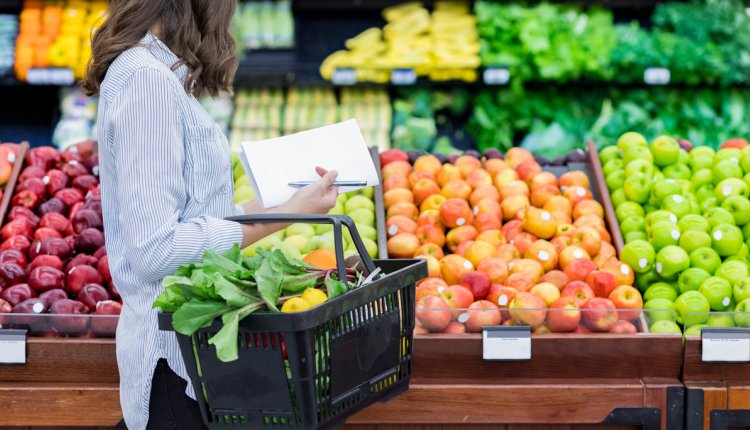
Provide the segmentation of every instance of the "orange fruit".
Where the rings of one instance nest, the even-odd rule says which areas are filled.
[[[304,257],[303,261],[308,264],[319,269],[332,269],[336,268],[336,257],[334,252],[327,249],[320,248],[309,253],[306,257]]]

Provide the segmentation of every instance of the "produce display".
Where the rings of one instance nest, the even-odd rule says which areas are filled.
[[[290,48],[294,46],[294,20],[292,13],[290,0],[277,0],[273,1],[249,1],[240,3],[234,21],[234,33],[239,47],[250,50],[259,49],[277,49]]]
[[[20,32],[17,39],[15,63],[15,72],[18,79],[25,82],[29,70],[33,68],[67,68],[73,70],[75,79],[82,79],[91,53],[90,34],[102,22],[108,3],[103,0],[92,1],[76,0],[59,1],[47,0],[24,0],[23,9],[20,15]]]
[[[101,201],[98,177],[98,157],[94,152],[94,144],[90,141],[61,152],[51,147],[37,147],[28,151],[11,203],[6,223],[0,232],[4,241],[0,245],[0,313],[27,314],[50,314],[50,318],[5,317],[3,326],[30,325],[31,333],[52,337],[67,336],[113,336],[117,322],[116,318],[91,318],[87,315],[119,315],[121,307],[119,295],[110,275],[102,224]]]
[[[640,321],[643,297],[633,286],[634,274],[630,266],[618,260],[603,218],[603,207],[593,199],[588,176],[583,171],[569,171],[558,177],[542,168],[528,151],[513,147],[502,159],[498,151],[483,160],[471,155],[458,156],[453,163],[443,164],[435,155],[422,155],[410,163],[407,153],[393,149],[381,154],[388,255],[392,258],[422,258],[428,261],[429,277],[417,285],[417,319],[420,332],[480,332],[482,325],[515,324],[530,325],[536,333],[555,332],[632,332],[645,329]]]
[[[16,38],[18,33],[19,24],[17,15],[0,14],[0,76],[8,74],[13,68],[15,53]]]
[[[391,133],[393,148],[407,151],[411,150],[426,151],[447,156],[458,152],[453,145],[453,141],[461,138],[465,134],[459,121],[453,119],[465,117],[469,108],[470,96],[468,92],[458,89],[450,91],[432,91],[424,89],[402,90],[393,103],[393,129]]]
[[[75,87],[73,88],[62,88],[60,91],[60,118],[56,126],[53,134],[52,143],[61,150],[83,141],[92,140],[96,139],[95,132],[96,118],[98,106],[98,97],[94,96],[90,97],[85,95],[81,88]]]
[[[708,147],[693,147],[688,141],[660,135],[650,143],[639,133],[629,132],[619,137],[617,145],[603,148],[600,154],[607,185],[625,243],[619,257],[636,271],[636,284],[643,294],[646,308],[675,310],[677,322],[685,327],[722,326],[744,325],[748,319],[709,315],[709,312],[745,312],[750,310],[748,247],[750,236],[750,145],[743,139],[733,139],[724,143],[718,151]],[[673,330],[679,333],[679,326],[673,325]]]
[[[327,80],[331,80],[337,68],[351,68],[355,70],[357,82],[387,83],[392,79],[391,72],[397,69],[411,69],[418,77],[427,77],[435,81],[458,80],[470,82],[476,81],[478,75],[476,70],[480,63],[478,54],[480,50],[475,17],[471,15],[468,1],[435,1],[433,13],[423,7],[421,2],[409,2],[384,9],[383,16],[387,22],[383,29],[373,27],[346,41],[346,50],[336,51],[326,58],[320,67],[320,75]]]

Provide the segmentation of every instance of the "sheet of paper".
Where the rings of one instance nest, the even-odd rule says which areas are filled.
[[[338,181],[367,181],[367,187],[340,187],[338,192],[343,193],[380,184],[378,174],[356,120],[352,119],[343,122],[290,135],[256,142],[243,142],[240,157],[260,205],[265,208],[274,207],[284,203],[299,189],[287,185],[291,182],[300,181],[317,181],[319,177],[314,170],[316,166],[338,171]]]

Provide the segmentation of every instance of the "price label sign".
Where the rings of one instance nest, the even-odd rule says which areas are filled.
[[[510,72],[507,68],[497,67],[492,67],[490,68],[486,68],[483,73],[483,80],[485,84],[490,85],[507,85],[510,79]]]
[[[483,359],[489,361],[512,361],[527,360],[531,359],[531,329],[527,326],[485,326],[483,329]]]
[[[331,80],[334,85],[344,86],[348,86],[355,85],[357,82],[356,70],[352,68],[336,68],[332,76]]]
[[[668,68],[656,67],[649,67],[644,72],[644,82],[649,85],[665,85],[669,84],[671,77],[671,73]]]
[[[394,85],[413,85],[416,83],[417,79],[416,71],[411,68],[397,68],[392,70],[391,77],[391,83]]]
[[[0,364],[26,364],[26,340],[27,334],[26,330],[4,329],[0,329]]]
[[[707,327],[702,329],[701,333],[702,341],[702,362],[708,362],[739,363],[750,363],[750,329],[742,328],[719,328]]]
[[[75,80],[73,70],[68,68],[32,68],[27,73],[27,83],[35,85],[58,85],[62,86],[75,84]]]

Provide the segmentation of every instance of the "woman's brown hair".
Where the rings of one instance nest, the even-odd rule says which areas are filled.
[[[234,39],[231,34],[231,22],[237,6],[237,0],[111,0],[107,19],[94,34],[92,40],[92,53],[82,85],[89,95],[97,94],[111,64],[122,52],[137,45],[150,29],[158,24],[160,38],[179,59],[172,69],[184,64],[188,69],[185,91],[199,97],[206,91],[214,97],[221,91],[231,92],[233,79],[238,64]]]

